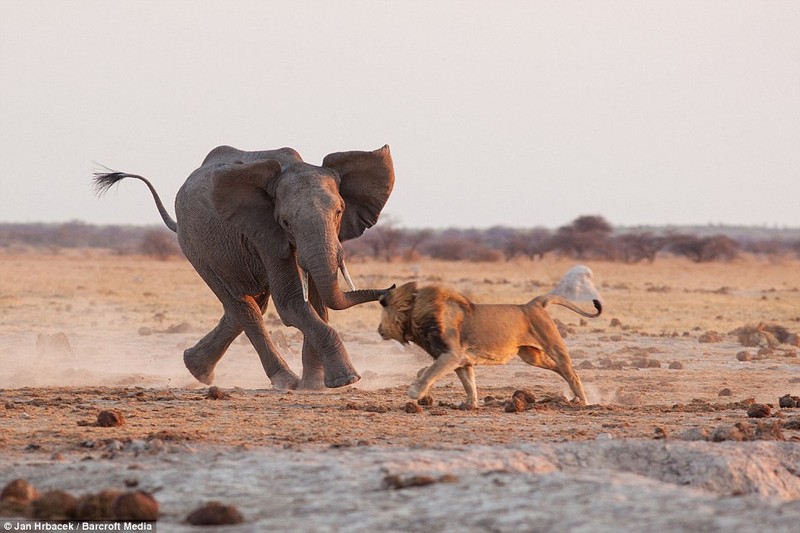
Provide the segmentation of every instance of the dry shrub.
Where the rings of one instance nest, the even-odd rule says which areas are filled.
[[[715,261],[727,261],[732,260],[738,257],[739,245],[731,239],[723,235],[717,235],[709,237],[699,237],[692,235],[675,234],[667,237],[667,249],[675,255],[686,257],[697,263]]]
[[[141,253],[160,260],[166,260],[172,257],[176,257],[181,255],[181,251],[174,234],[163,230],[150,230],[143,235],[140,247]]]

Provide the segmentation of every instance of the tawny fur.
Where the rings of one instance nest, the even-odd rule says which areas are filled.
[[[383,310],[378,331],[384,339],[393,339],[405,344],[411,342],[418,345],[434,358],[434,363],[422,370],[409,389],[411,398],[420,398],[426,395],[434,382],[450,371],[455,371],[465,388],[467,400],[463,407],[477,408],[477,391],[475,386],[473,365],[482,364],[504,364],[517,355],[529,364],[554,371],[564,378],[577,398],[585,405],[587,400],[583,385],[572,367],[570,358],[563,340],[545,307],[551,303],[563,306],[586,317],[597,317],[601,311],[600,301],[594,300],[597,313],[587,313],[565,299],[552,295],[540,296],[523,305],[504,304],[484,305],[475,304],[457,292],[437,286],[417,287],[416,283],[410,281],[380,299]]]

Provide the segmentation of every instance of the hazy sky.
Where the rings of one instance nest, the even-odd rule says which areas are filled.
[[[800,2],[670,1],[587,2],[353,1],[22,1],[0,0],[0,222],[84,220],[91,223],[156,224],[161,221],[144,184],[132,180],[100,200],[89,189],[93,161],[150,178],[171,210],[176,190],[213,147],[224,143],[251,150],[292,146],[310,163],[319,164],[328,152],[392,146],[397,184],[385,211],[407,227],[560,226],[583,214],[603,214],[613,225],[713,223],[800,226]]]

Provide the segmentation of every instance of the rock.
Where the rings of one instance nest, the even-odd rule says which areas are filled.
[[[617,318],[613,318],[610,322],[609,327],[621,327],[622,325],[621,321]]]
[[[118,496],[114,501],[112,507],[115,519],[121,520],[154,521],[158,519],[159,513],[159,504],[149,493],[142,491],[126,492]]]
[[[122,414],[118,411],[114,410],[103,410],[98,413],[97,418],[97,426],[102,427],[116,427],[124,425],[124,418]]]
[[[512,394],[512,398],[517,397],[521,397],[528,406],[532,406],[535,402],[535,398],[533,393],[529,390],[521,389],[522,390],[517,390]]]
[[[709,440],[716,442],[730,441],[741,442],[746,439],[740,428],[735,426],[719,426],[713,430],[709,436]]]
[[[403,476],[395,474],[389,474],[384,477],[383,484],[384,488],[398,490],[412,487],[416,487],[430,485],[436,483],[449,483],[458,482],[458,477],[451,474],[445,474],[437,478],[429,475],[417,475]]]
[[[753,403],[747,410],[747,416],[753,418],[762,418],[770,416],[771,410],[768,405],[764,404]]]
[[[699,343],[718,343],[724,341],[721,335],[715,331],[711,330],[712,331],[707,331],[698,338]]]
[[[659,426],[655,426],[654,429],[653,438],[658,440],[662,439],[666,439],[668,435],[667,430],[664,428]]]
[[[150,327],[140,327],[138,331],[139,335],[143,336],[147,336],[152,335],[153,331]]]
[[[718,392],[718,396],[721,397],[728,397],[732,396],[732,392],[730,388],[724,388]]]
[[[688,441],[700,441],[709,440],[709,435],[707,429],[694,427],[686,430],[681,434],[681,439]]]
[[[38,498],[33,501],[31,509],[33,518],[48,520],[70,520],[75,518],[75,513],[77,505],[77,499],[73,496],[63,491],[57,490],[52,490],[44,493]]]
[[[230,525],[243,523],[244,519],[239,510],[233,505],[225,505],[217,501],[213,501],[207,503],[191,512],[186,519],[189,524],[202,526],[211,525]]]
[[[23,502],[29,502],[36,499],[39,495],[38,492],[33,485],[22,479],[14,479],[5,486],[0,494],[0,500],[13,499]]]
[[[505,402],[491,395],[484,398],[484,406],[491,407],[505,407]]]
[[[428,395],[418,399],[417,401],[420,406],[430,406],[433,404],[433,400],[432,396]]]
[[[413,402],[407,402],[405,405],[404,409],[406,413],[413,414],[422,413],[423,411],[422,407],[417,403]]]
[[[795,408],[800,407],[800,397],[787,394],[779,398],[779,406],[782,408]]]
[[[752,352],[746,351],[741,351],[736,354],[736,356],[737,360],[745,362],[754,360]]]
[[[211,386],[208,390],[206,397],[207,399],[216,400],[228,399],[230,396],[230,394],[224,392],[217,386]]]
[[[76,507],[75,516],[77,520],[97,521],[108,520],[113,520],[115,516],[112,505],[121,492],[113,490],[104,490],[96,494],[87,494],[78,499]]]
[[[527,403],[522,397],[518,396],[514,396],[510,401],[506,403],[505,408],[505,412],[521,412],[526,410],[529,408]]]
[[[584,360],[578,365],[577,366],[578,369],[587,370],[591,370],[596,368],[594,364],[588,360]]]
[[[677,370],[683,370],[684,368],[684,364],[679,361],[674,361],[669,364],[668,368],[670,369]]]

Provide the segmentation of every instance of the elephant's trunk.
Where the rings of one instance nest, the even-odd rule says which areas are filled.
[[[335,310],[342,310],[363,303],[379,300],[388,291],[381,289],[370,289],[356,290],[353,284],[340,252],[339,254],[326,254],[318,256],[313,261],[309,261],[308,271],[301,260],[300,262],[301,280],[303,284],[304,296],[307,300],[308,288],[307,277],[309,273],[325,307]],[[338,273],[340,269],[351,290],[347,292],[341,290],[338,280]],[[331,255],[336,258],[334,262],[329,259]]]

